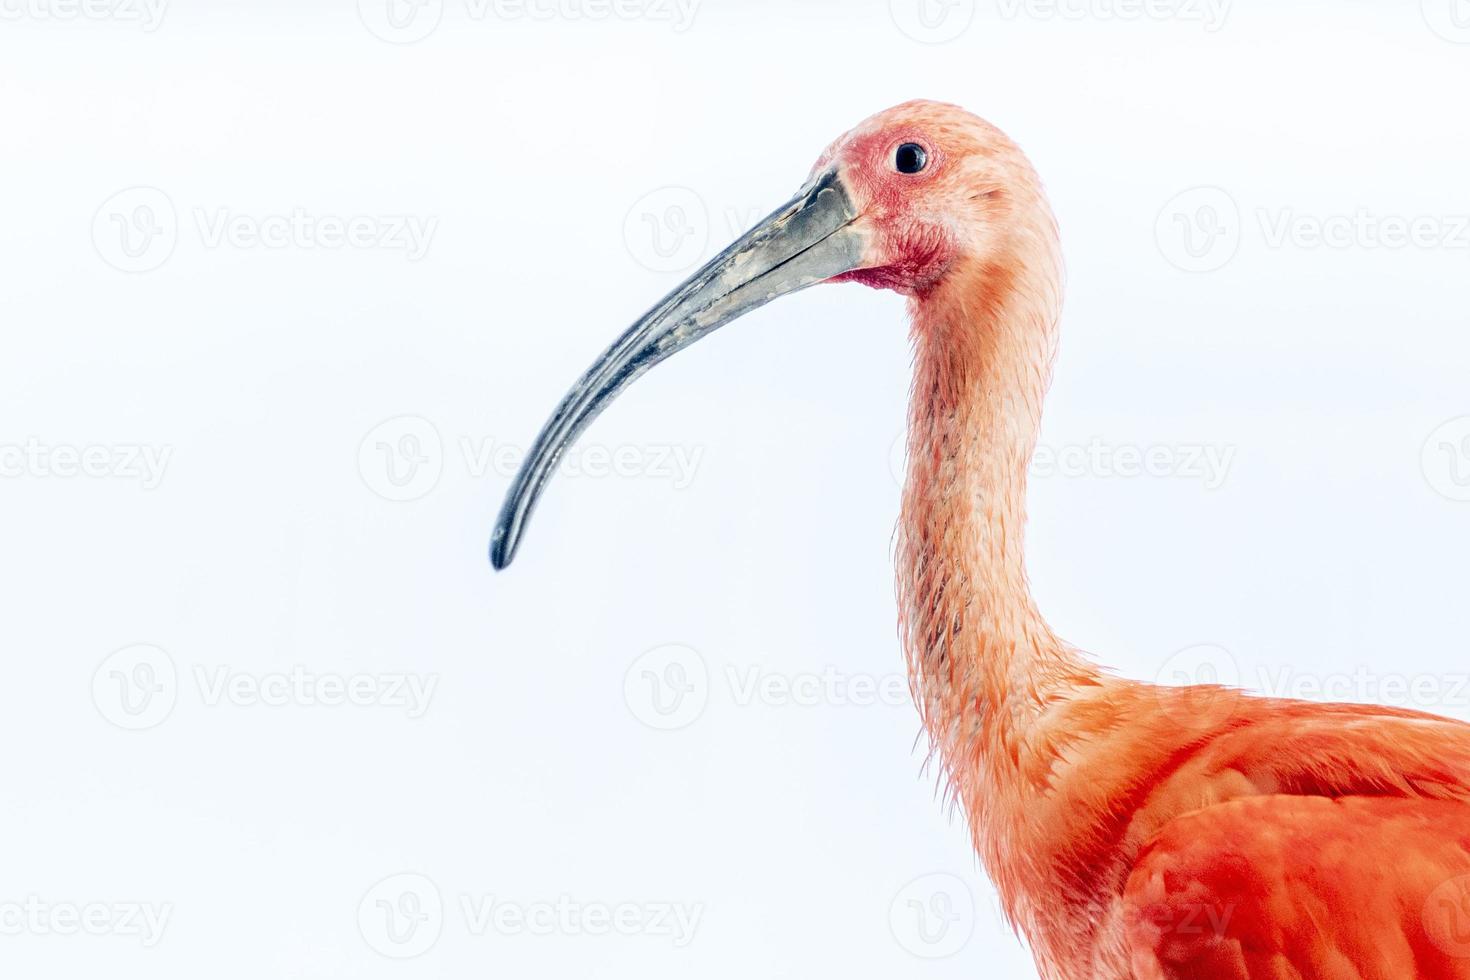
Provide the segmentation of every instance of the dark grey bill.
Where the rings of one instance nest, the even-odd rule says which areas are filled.
[[[509,490],[491,540],[490,557],[495,569],[504,569],[514,557],[529,518],[560,458],[587,426],[627,385],[659,362],[742,315],[777,298],[860,267],[864,238],[854,223],[857,217],[850,197],[834,171],[815,178],[799,195],[748,232],[655,306],[610,346],[567,394],[540,433]]]

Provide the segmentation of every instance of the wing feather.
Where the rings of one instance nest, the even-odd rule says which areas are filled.
[[[1124,890],[1125,927],[1134,973],[1142,980],[1275,980],[1279,978],[1333,978],[1337,980],[1463,980],[1470,977],[1470,804],[1456,800],[1380,796],[1330,797],[1273,795],[1245,798],[1210,806],[1169,822],[1140,853]]]

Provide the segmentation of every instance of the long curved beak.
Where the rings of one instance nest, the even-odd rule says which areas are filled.
[[[851,198],[835,170],[816,176],[796,197],[752,229],[657,304],[609,347],[566,395],[540,433],[509,490],[491,540],[490,557],[495,569],[504,569],[514,558],[532,511],[562,455],[601,411],[635,379],[663,360],[737,318],[777,298],[861,267],[866,242]]]

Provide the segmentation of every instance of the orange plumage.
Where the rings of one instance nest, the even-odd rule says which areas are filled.
[[[1050,631],[1029,595],[1023,561],[1025,481],[1056,341],[1062,274],[1055,225],[1037,177],[1016,146],[990,125],[953,106],[913,102],[874,117],[829,148],[822,165],[836,165],[874,220],[874,250],[892,260],[847,276],[910,295],[915,353],[907,477],[898,542],[902,634],[923,719],[1009,916],[1030,940],[1042,975],[1053,980],[1470,977],[1470,725],[1389,708],[1263,699],[1215,687],[1166,688],[1109,677]],[[921,139],[941,158],[927,180],[894,187],[873,165],[874,155],[901,139]]]

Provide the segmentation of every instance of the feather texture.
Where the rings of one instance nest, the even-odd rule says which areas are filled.
[[[886,259],[847,277],[909,295],[915,360],[909,423],[909,466],[896,545],[901,634],[923,723],[1008,915],[1031,942],[1041,974],[1050,980],[1470,977],[1470,726],[1410,711],[1256,698],[1222,687],[1160,687],[1111,677],[1052,633],[1031,598],[1024,566],[1025,480],[1056,348],[1063,279],[1056,227],[1039,180],[1019,149],[994,127],[953,106],[918,101],[878,114],[832,146],[820,165],[837,164],[875,222],[874,251]],[[924,182],[900,183],[874,163],[896,140],[922,139],[940,163]]]

